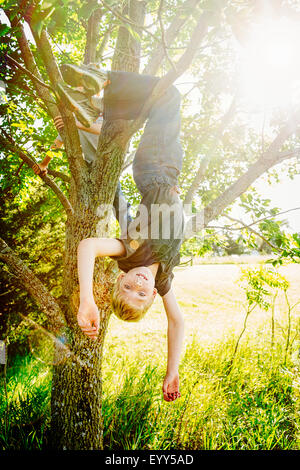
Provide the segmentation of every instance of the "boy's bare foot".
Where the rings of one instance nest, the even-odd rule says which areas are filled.
[[[164,380],[163,387],[163,392],[164,400],[169,402],[171,401],[175,401],[176,399],[181,397],[181,395],[179,391],[179,376],[178,374],[170,375],[167,374]]]
[[[179,186],[176,185],[171,188],[171,192],[179,194],[181,194],[181,190],[180,190]]]

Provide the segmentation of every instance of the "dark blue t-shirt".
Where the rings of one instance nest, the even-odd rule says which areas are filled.
[[[145,266],[149,266],[158,262],[159,266],[155,279],[155,286],[159,294],[163,296],[169,291],[173,277],[173,268],[180,263],[180,256],[179,252],[184,236],[184,219],[182,203],[177,193],[174,188],[167,184],[159,185],[156,184],[144,195],[138,209],[136,218],[129,224],[128,231],[128,237],[125,239],[119,239],[123,244],[126,251],[125,255],[113,258],[117,260],[119,268],[125,272],[136,267]]]

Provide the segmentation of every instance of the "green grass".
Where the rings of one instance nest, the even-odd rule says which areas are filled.
[[[42,448],[43,442],[44,432],[49,422],[50,402],[51,370],[36,359],[29,355],[24,357],[17,357],[9,367],[6,380],[7,384],[8,403],[6,399],[5,387],[1,387],[0,392],[0,414],[1,418],[0,427],[0,449],[16,449],[20,450],[25,449],[30,450]],[[4,377],[2,373],[1,380],[3,386]]]
[[[182,398],[173,404],[162,402],[160,389],[164,371],[157,363],[140,369],[138,360],[130,364],[126,360],[127,372],[123,375],[115,372],[117,364],[113,363],[114,371],[106,372],[106,380],[104,384],[106,391],[103,408],[105,421],[105,443],[108,449],[223,449],[230,450],[241,449],[264,450],[297,448],[297,429],[296,408],[297,390],[294,381],[296,374],[292,367],[281,366],[284,351],[278,348],[273,358],[263,350],[255,348],[255,338],[248,336],[241,349],[234,366],[229,376],[227,366],[232,354],[234,344],[233,340],[217,343],[211,349],[201,346],[196,338],[187,348],[181,365],[182,389]],[[122,362],[117,369],[122,370]]]
[[[128,325],[113,317],[110,323],[104,350],[103,380],[104,396],[103,400],[104,438],[105,449],[189,449],[260,450],[299,449],[299,410],[300,390],[297,327],[299,323],[299,307],[293,311],[291,336],[293,340],[286,362],[285,355],[287,324],[286,307],[282,296],[278,296],[275,311],[275,328],[274,347],[271,351],[271,314],[257,309],[250,316],[246,332],[242,338],[232,367],[231,362],[238,335],[242,328],[244,313],[242,306],[244,300],[243,293],[237,282],[240,274],[239,268],[233,265],[197,266],[176,270],[174,286],[185,318],[186,330],[185,345],[180,368],[182,398],[173,403],[167,403],[162,400],[161,387],[166,365],[166,320],[162,310],[161,300],[157,299],[151,313],[137,324]],[[49,421],[49,410],[51,371],[35,359],[28,356],[24,358],[18,358],[8,367],[7,388],[9,399],[9,414],[3,388],[0,397],[1,428],[0,439],[0,449],[41,449],[45,443],[45,434]],[[280,270],[290,281],[289,297],[292,303],[299,300],[299,289],[300,273],[299,266],[291,265]]]

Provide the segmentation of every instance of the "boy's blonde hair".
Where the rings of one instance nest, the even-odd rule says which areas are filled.
[[[122,320],[132,322],[136,322],[143,318],[151,305],[152,305],[154,298],[150,300],[148,304],[142,308],[138,309],[128,304],[121,298],[120,287],[120,278],[118,277],[114,286],[112,290],[111,296],[112,304],[112,309],[115,315]]]

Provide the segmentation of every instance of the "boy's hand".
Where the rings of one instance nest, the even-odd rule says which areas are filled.
[[[57,150],[59,149],[63,146],[63,142],[61,141],[57,138],[56,138],[52,144],[51,143],[50,150]]]
[[[55,126],[58,131],[59,132],[64,129],[64,125],[62,117],[59,115],[54,118],[54,122]]]
[[[169,402],[171,401],[175,401],[178,397],[179,399],[181,395],[179,391],[179,375],[180,374],[177,373],[173,374],[167,374],[165,377],[163,384],[163,392],[164,400]]]
[[[100,317],[98,308],[94,301],[89,301],[82,303],[81,301],[79,308],[77,316],[78,324],[81,329],[83,333],[90,337],[91,339],[96,340],[99,331],[99,327]]]
[[[47,165],[46,167],[41,164],[34,164],[32,168],[35,174],[42,176],[46,176],[47,172]]]
[[[180,190],[179,186],[176,185],[171,188],[171,192],[179,194],[181,194],[181,190]]]

